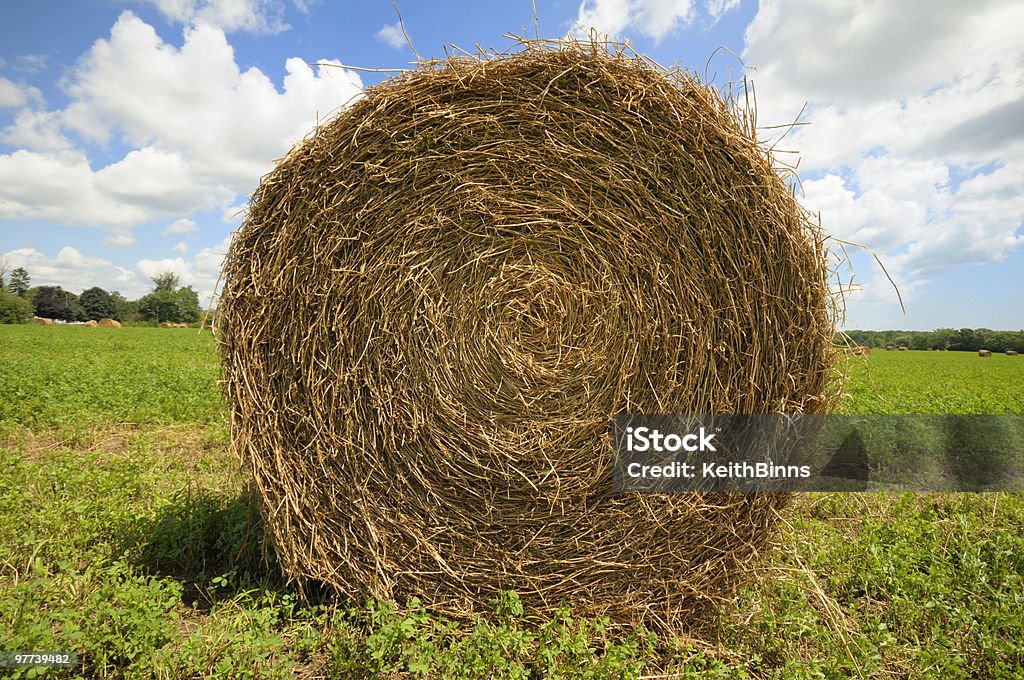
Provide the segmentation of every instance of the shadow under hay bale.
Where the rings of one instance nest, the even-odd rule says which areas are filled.
[[[459,617],[488,612],[501,591],[516,590],[529,611],[548,616],[564,600],[579,614],[611,617],[612,622],[675,630],[726,597],[743,568],[768,542],[788,497],[778,494],[613,495],[609,419],[618,412],[737,413],[823,413],[832,402],[834,307],[822,235],[801,209],[767,152],[754,142],[753,124],[690,74],[660,70],[644,59],[595,45],[529,43],[517,54],[428,62],[380,85],[296,146],[261,183],[228,255],[221,303],[223,355],[235,450],[250,464],[279,561],[291,577],[326,581],[356,600],[420,598],[431,610]]]
[[[208,595],[214,578],[231,575],[220,589],[220,596],[227,597],[235,590],[254,588],[285,588],[285,582],[267,541],[255,491],[244,492],[233,499],[202,491],[181,493],[165,506],[154,520],[138,528],[131,541],[140,546],[140,565],[149,573],[173,577],[184,584],[183,602],[210,605]]]

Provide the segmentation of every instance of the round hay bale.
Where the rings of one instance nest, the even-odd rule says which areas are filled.
[[[168,329],[176,327],[174,323],[168,322],[161,322],[159,326],[159,327],[164,329]]]
[[[989,350],[985,349],[981,349],[977,352],[980,357],[991,357],[993,353]]]
[[[227,256],[221,307],[224,370],[236,450],[251,467],[270,534],[285,572],[299,580],[325,581],[358,601],[372,596],[403,602],[415,596],[435,611],[459,617],[492,610],[492,598],[514,589],[532,613],[549,614],[564,600],[580,615],[608,615],[613,622],[671,629],[726,597],[742,567],[765,545],[788,498],[779,494],[612,494],[609,422],[616,412],[789,413],[826,411],[832,400],[834,313],[823,239],[753,136],[753,125],[688,73],[661,71],[646,60],[573,43],[546,50],[532,43],[514,56],[429,62],[377,87],[290,151],[258,188]]]
[[[101,318],[97,323],[98,327],[113,328],[120,328],[122,327],[120,322],[116,320],[108,318]]]
[[[96,327],[99,323],[95,320],[87,320],[83,325],[87,327]]]
[[[33,318],[33,323],[37,325],[50,326],[54,325],[54,321],[48,318],[41,318],[35,317],[37,318]]]
[[[1018,351],[1014,350],[1006,350],[1005,353],[1008,356],[1016,356],[1018,355]]]

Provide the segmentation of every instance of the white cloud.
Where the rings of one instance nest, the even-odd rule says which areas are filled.
[[[584,0],[579,7],[575,23],[579,33],[586,34],[592,29],[618,37],[631,22],[631,2],[627,0]]]
[[[379,29],[375,35],[376,39],[395,49],[400,49],[406,46],[406,40],[401,28],[400,21],[393,24],[386,24]]]
[[[1024,161],[1024,47],[1017,28],[1024,22],[1024,5],[991,1],[938,8],[927,2],[857,4],[821,3],[810,0],[765,0],[746,32],[744,57],[757,85],[759,126],[790,123],[806,101],[808,125],[792,129],[781,148],[800,150],[802,173],[816,177],[803,182],[805,206],[820,212],[825,229],[839,237],[861,243],[877,251],[903,291],[920,291],[932,278],[953,267],[997,261],[1024,244],[1024,237],[1017,234],[1024,216]],[[878,270],[867,289],[896,300],[890,286]],[[777,138],[781,130],[765,130],[766,137]]]
[[[165,226],[160,233],[165,236],[190,234],[197,233],[199,230],[195,221],[187,218],[181,218]]]
[[[362,84],[357,74],[341,68],[312,68],[299,58],[288,59],[280,88],[258,69],[240,70],[222,29],[200,21],[185,30],[181,48],[165,43],[154,30],[131,12],[124,12],[113,26],[109,39],[98,40],[62,82],[72,102],[59,112],[23,109],[1,139],[23,148],[0,157],[0,219],[39,218],[60,224],[117,229],[118,233],[107,237],[111,242],[126,241],[131,228],[155,220],[181,218],[196,211],[228,209],[255,188],[272,164],[321,120],[360,93]],[[64,132],[72,132],[89,141],[105,145],[115,139],[131,147],[123,158],[95,170],[84,153],[73,148]],[[166,11],[199,14],[215,6],[226,13],[235,3],[167,3]]]
[[[220,275],[222,263],[230,243],[231,236],[227,236],[221,243],[199,250],[190,261],[182,257],[155,259],[142,259],[137,262],[137,269],[147,281],[166,271],[171,271],[179,275],[182,285],[191,285],[197,292],[204,307],[208,305]]]
[[[189,264],[181,257],[167,258],[155,260],[151,259],[142,259],[137,262],[137,268],[146,278],[152,278],[168,271],[173,272],[183,279],[184,284],[191,271]]]
[[[248,206],[248,202],[242,202],[223,209],[221,215],[221,221],[227,224],[240,225]]]
[[[61,130],[61,113],[27,108],[23,108],[16,114],[14,122],[0,132],[0,141],[15,147],[43,152],[61,152],[74,150],[74,146],[66,137]]]
[[[0,77],[0,108],[10,108],[27,106],[30,103],[40,103],[42,100],[42,94],[37,88],[30,86],[18,84],[6,78]]]
[[[123,247],[134,245],[137,241],[132,231],[125,229],[112,229],[108,231],[104,240],[104,244]]]
[[[283,20],[283,3],[272,0],[144,0],[149,4],[153,5],[171,21],[182,23],[203,23],[220,28],[226,32],[243,31],[260,34],[277,33],[290,28]]]
[[[124,227],[146,221],[151,212],[137,205],[126,204],[103,194],[97,186],[97,178],[84,154],[77,152],[57,154],[44,154],[20,149],[12,154],[0,155],[0,219],[18,219],[35,218],[68,225],[102,225],[108,227]]]
[[[705,6],[708,13],[712,20],[716,22],[724,15],[740,6],[740,0],[706,0]]]
[[[173,251],[184,254],[188,252],[188,245],[184,241],[180,241],[174,246],[172,248]]]
[[[697,15],[694,0],[583,0],[579,6],[573,27],[573,33],[579,36],[587,36],[593,28],[600,34],[607,34],[613,37],[622,37],[629,29],[659,41],[676,29],[693,23]],[[707,10],[713,22],[738,3],[738,0],[709,0]]]
[[[86,256],[74,248],[67,246],[60,249],[55,257],[49,257],[34,248],[23,248],[10,251],[0,256],[5,259],[11,267],[24,267],[30,274],[32,285],[58,285],[71,292],[78,293],[87,288],[95,286],[105,287],[110,286],[129,296],[134,297],[144,292],[135,274],[124,268],[113,265],[110,261],[103,258]]]

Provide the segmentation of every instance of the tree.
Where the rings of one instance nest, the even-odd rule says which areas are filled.
[[[59,286],[42,286],[35,289],[32,301],[36,316],[53,319],[59,319],[67,321],[75,320],[75,310],[72,305],[73,295],[64,290]]]
[[[17,323],[24,323],[30,320],[33,315],[33,305],[27,300],[0,288],[0,323],[6,324]]]
[[[117,316],[111,317],[123,322],[128,321],[136,321],[140,320],[138,312],[138,303],[135,301],[129,301],[123,295],[117,291],[112,291],[110,295],[117,311]]]
[[[24,297],[30,286],[30,278],[28,273],[23,267],[18,267],[11,272],[8,287],[11,293],[20,297]]]
[[[179,288],[180,280],[177,274],[172,271],[166,271],[151,278],[155,285],[155,291],[175,291]]]
[[[84,310],[84,313],[87,319],[91,319],[98,320],[102,318],[111,318],[120,320],[120,316],[116,305],[110,293],[99,287],[94,287],[83,291],[79,297],[79,301]]]
[[[141,317],[146,320],[162,322],[189,323],[197,321],[201,312],[197,294],[191,287],[187,286],[172,290],[158,288],[151,293],[139,299],[138,304],[138,310]]]

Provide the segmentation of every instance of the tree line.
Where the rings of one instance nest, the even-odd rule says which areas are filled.
[[[1004,352],[1008,350],[1024,351],[1024,330],[1014,331],[1002,331],[983,328],[963,328],[959,329],[942,328],[931,331],[906,331],[896,330],[876,331],[856,330],[846,331],[846,336],[855,344],[876,349],[891,346],[899,347],[904,346],[912,350],[930,350],[973,351],[986,349],[996,352]]]
[[[129,300],[117,291],[107,291],[99,287],[87,288],[77,295],[58,286],[31,286],[30,274],[22,267],[12,270],[9,275],[0,266],[0,323],[25,323],[35,317],[74,322],[111,318],[123,322],[158,322],[191,323],[199,320],[201,313],[198,296],[191,286],[181,286],[179,277],[172,272],[165,272],[152,278],[154,289],[137,300]]]

